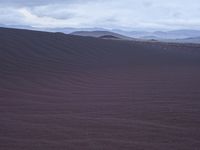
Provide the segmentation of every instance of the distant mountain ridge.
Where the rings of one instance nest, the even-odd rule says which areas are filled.
[[[110,35],[103,35],[105,36],[101,36],[98,38],[107,39],[120,39],[120,38]]]
[[[152,39],[182,39],[196,37],[200,37],[200,31],[198,30],[180,30],[164,31],[156,31],[152,32],[142,31],[125,31],[119,30],[115,32],[126,35],[134,38],[150,39],[154,38]]]
[[[115,38],[126,40],[154,40],[164,42],[169,42],[188,43],[200,43],[199,36],[200,38],[200,30],[184,29],[179,30],[163,31],[151,31],[153,32],[147,31],[127,31],[118,29],[114,29],[94,28],[74,28],[70,27],[56,28],[40,28],[28,26],[12,25],[8,25],[0,24],[0,27],[5,27],[22,29],[26,29],[39,31],[58,32],[75,35],[84,36],[98,37],[107,36],[113,36],[113,38],[110,37],[109,39],[117,39]]]
[[[71,35],[86,36],[99,38],[110,39],[118,39],[129,40],[133,40],[156,41],[164,42],[181,43],[193,43],[200,44],[200,31],[190,30],[176,30],[174,31],[165,32],[157,31],[152,33],[152,34],[149,32],[141,32],[141,36],[139,31],[135,32],[129,32],[135,34],[135,36],[133,35],[129,37],[124,33],[121,34],[113,32],[107,31],[79,31],[70,33]]]
[[[127,36],[112,32],[108,31],[78,31],[70,33],[71,35],[86,36],[100,38],[109,38],[118,39],[133,40],[133,38]]]
[[[193,38],[188,38],[175,40],[175,42],[180,43],[193,43],[200,44],[200,37],[191,37]]]

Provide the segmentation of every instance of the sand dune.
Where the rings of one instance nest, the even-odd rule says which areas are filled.
[[[173,44],[153,42],[138,42],[130,41],[110,40],[53,33],[20,30],[1,28],[0,31],[0,149],[5,150],[88,150],[157,150],[196,150],[200,148],[200,77],[200,45],[190,44]]]

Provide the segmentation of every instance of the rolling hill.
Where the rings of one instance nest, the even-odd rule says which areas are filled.
[[[85,36],[92,37],[98,37],[96,38],[100,37],[100,38],[104,36],[112,36],[113,39],[117,38],[119,39],[128,40],[132,40],[134,39],[120,34],[108,31],[75,31],[77,32],[72,32],[71,35]]]

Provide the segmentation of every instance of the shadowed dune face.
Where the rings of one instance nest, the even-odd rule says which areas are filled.
[[[149,150],[183,150],[198,149],[200,146],[200,130],[199,126],[200,108],[200,46],[188,44],[175,44],[110,40],[85,37],[81,37],[56,33],[50,33],[0,28],[0,35],[0,149],[5,150],[53,150],[64,149],[75,150],[86,149],[119,150],[123,149],[138,150],[148,149]]]

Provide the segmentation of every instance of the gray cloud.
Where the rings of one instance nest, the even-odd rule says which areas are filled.
[[[49,4],[64,3],[78,2],[81,0],[4,0],[6,1],[2,0],[1,4],[11,5],[14,6],[12,5],[17,6],[34,6],[45,5]]]
[[[200,11],[199,13],[200,6],[196,4],[198,4],[198,0],[153,0],[108,0],[103,0],[36,0],[3,0],[0,5],[0,24],[9,24],[28,25],[38,27],[83,27],[92,27],[115,28],[122,28],[126,29],[137,28],[149,29],[158,28],[166,29],[185,28],[199,28],[200,22]]]

